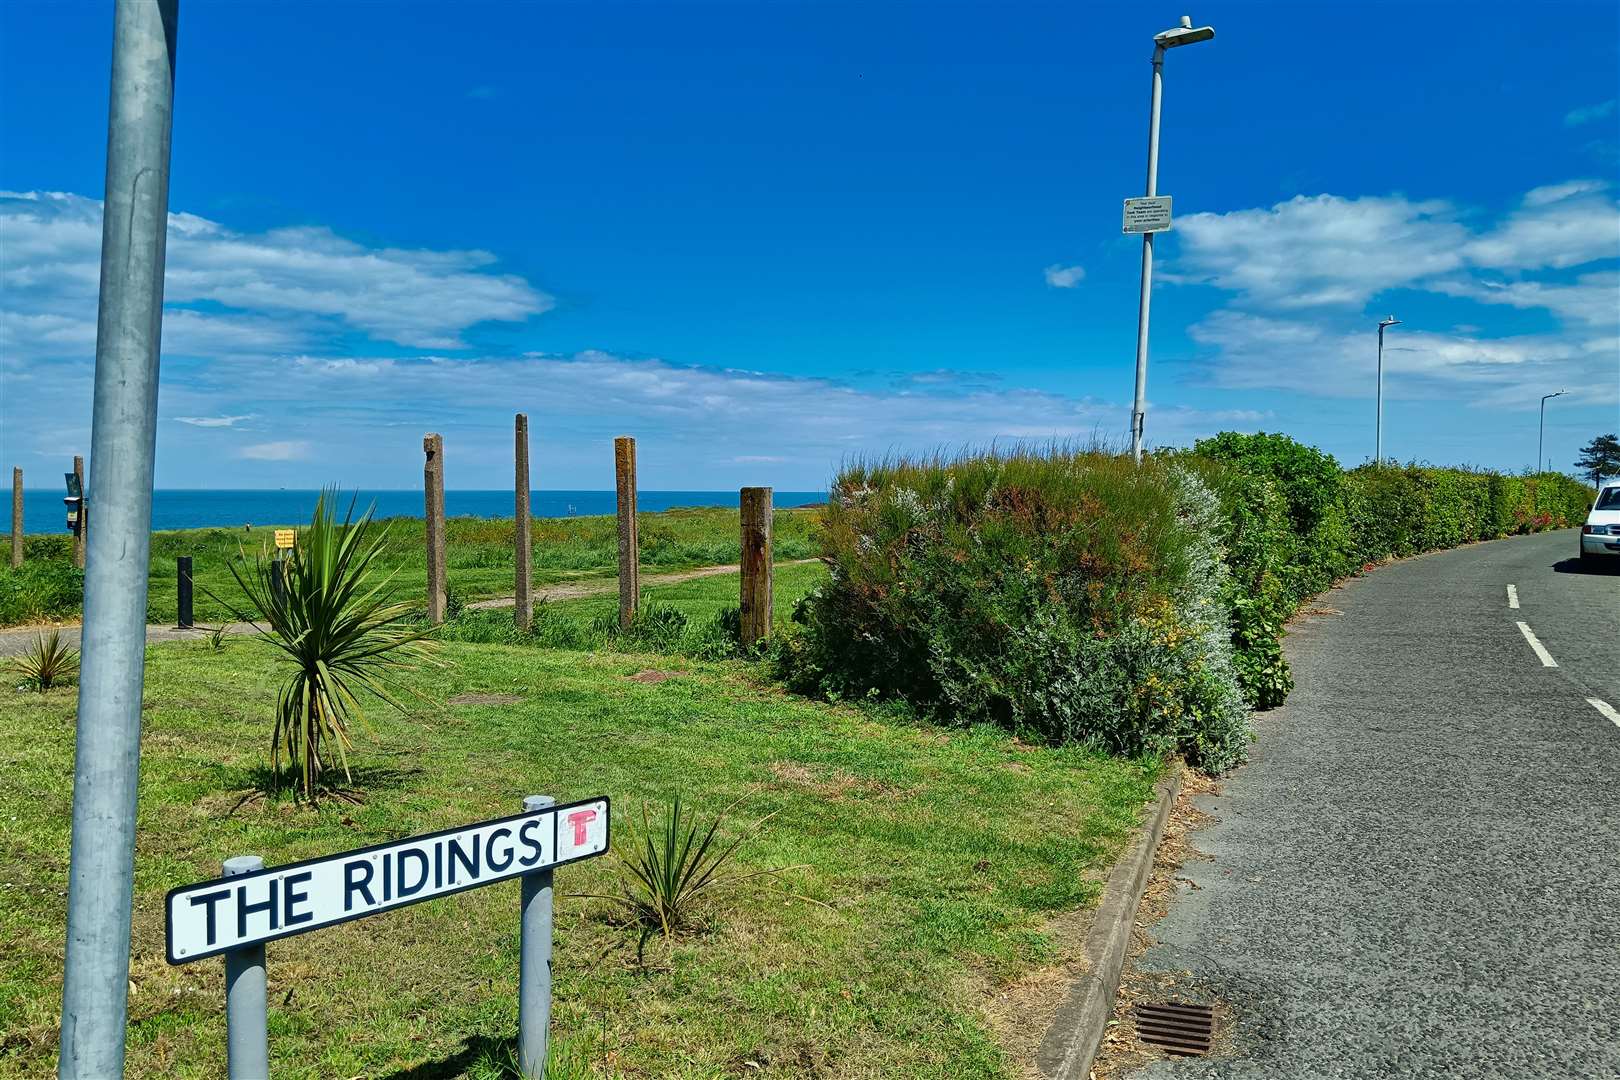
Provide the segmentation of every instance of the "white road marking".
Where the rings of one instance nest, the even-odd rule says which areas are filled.
[[[1512,584],[1506,586],[1509,609],[1518,609],[1520,606],[1516,586]]]
[[[1524,621],[1518,621],[1517,625],[1521,632],[1544,666],[1551,668],[1555,668],[1559,666]]]
[[[1620,712],[1602,700],[1591,696],[1586,701],[1618,727],[1620,727]]]

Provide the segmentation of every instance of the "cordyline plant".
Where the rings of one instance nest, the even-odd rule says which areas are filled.
[[[47,632],[36,634],[35,640],[9,662],[8,669],[24,678],[24,683],[43,692],[78,677],[80,657],[78,651],[64,644],[56,627]]]
[[[754,879],[774,877],[801,866],[787,866],[748,872],[726,872],[739,846],[757,834],[772,815],[766,815],[726,844],[717,837],[725,816],[739,804],[735,802],[713,818],[707,827],[685,808],[678,792],[656,825],[649,822],[648,806],[642,803],[640,842],[631,841],[629,853],[617,848],[621,894],[576,894],[614,902],[626,912],[631,923],[642,929],[641,944],[654,932],[668,938],[695,925],[699,910],[718,893]]]
[[[303,796],[313,801],[320,794],[322,773],[337,759],[349,781],[348,755],[351,724],[366,722],[359,695],[368,692],[401,711],[405,709],[393,693],[399,673],[429,661],[434,643],[423,639],[433,630],[416,624],[412,605],[395,602],[391,573],[383,576],[375,564],[386,548],[387,536],[376,533],[371,508],[354,521],[354,499],[341,523],[332,509],[338,494],[327,488],[318,499],[309,526],[281,565],[256,554],[250,567],[246,557],[230,566],[236,581],[261,616],[266,637],[295,668],[278,695],[272,745],[272,775],[279,783],[284,748]],[[237,617],[259,626],[250,612]]]

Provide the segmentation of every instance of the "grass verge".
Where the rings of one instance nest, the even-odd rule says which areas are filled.
[[[566,896],[614,887],[607,858],[558,872],[554,1075],[562,1077],[1003,1077],[1010,1068],[985,1022],[981,993],[1049,960],[1055,947],[1041,930],[1051,915],[1093,902],[1096,875],[1125,839],[1159,770],[1153,761],[1119,761],[1072,748],[1029,748],[994,730],[945,731],[886,715],[800,699],[759,684],[745,666],[645,654],[593,655],[531,647],[449,643],[452,668],[417,679],[424,701],[410,717],[375,714],[375,734],[354,755],[364,805],[297,806],[283,799],[239,801],[262,780],[275,677],[267,646],[244,638],[216,654],[201,644],[160,645],[149,650],[137,853],[129,1076],[206,1077],[224,1073],[222,965],[214,960],[172,969],[162,959],[162,896],[169,887],[216,875],[222,858],[251,851],[273,865],[516,811],[524,794],[612,795],[623,827],[642,802],[681,792],[705,814],[743,798],[747,816],[774,813],[765,834],[740,850],[741,869],[803,864],[778,884],[744,889],[713,911],[703,931],[636,953],[635,936],[604,902]],[[272,1067],[279,1078],[505,1076],[516,1029],[517,883],[508,882],[270,945]],[[37,1076],[53,1069],[60,990],[73,748],[73,690],[0,693],[0,1033],[0,1076]]]
[[[229,571],[231,560],[272,550],[274,526],[249,529],[212,528],[153,533],[149,577],[148,621],[162,623],[176,619],[176,556],[193,557],[195,618],[204,623],[223,621],[230,613],[219,598],[236,603],[241,593]],[[740,518],[734,508],[686,508],[638,515],[640,561],[644,571],[657,572],[736,563],[740,556]],[[77,616],[82,585],[71,564],[71,537],[54,535],[27,536],[27,560],[21,574],[0,564],[0,625]],[[514,586],[514,522],[510,519],[451,518],[447,523],[446,558],[451,593],[463,601],[511,594]],[[617,566],[616,518],[601,515],[532,521],[534,582],[539,585],[615,574]],[[390,551],[380,565],[395,572],[401,599],[423,601],[426,589],[424,524],[419,520],[399,518],[379,523],[391,535]],[[810,538],[818,512],[812,508],[788,508],[774,512],[774,556],[779,560],[804,559],[816,554]]]

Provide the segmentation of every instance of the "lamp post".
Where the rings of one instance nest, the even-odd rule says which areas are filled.
[[[1209,40],[1214,37],[1214,29],[1208,26],[1193,28],[1189,16],[1183,16],[1179,27],[1159,33],[1154,38],[1155,45],[1152,61],[1152,80],[1148,161],[1145,196],[1156,196],[1158,162],[1163,60],[1167,49]],[[1144,428],[1150,300],[1154,233],[1150,231],[1143,234],[1134,402],[1131,428],[1132,456],[1135,461],[1141,461]]]
[[[1401,321],[1389,315],[1378,323],[1378,346],[1375,435],[1375,464],[1382,464],[1383,459],[1382,448],[1382,359],[1385,329],[1390,326],[1399,324]]]
[[[1543,447],[1544,441],[1545,413],[1545,404],[1549,399],[1565,395],[1568,390],[1561,390],[1554,393],[1542,396],[1540,400],[1540,420],[1538,432],[1538,451],[1535,468],[1536,474],[1544,471]]]

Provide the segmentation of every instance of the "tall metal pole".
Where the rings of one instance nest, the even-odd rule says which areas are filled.
[[[1543,455],[1545,416],[1545,405],[1547,400],[1566,394],[1568,390],[1561,390],[1554,393],[1542,396],[1540,400],[1540,420],[1538,430],[1538,450],[1534,472],[1538,474],[1546,470]]]
[[[88,538],[76,744],[65,967],[58,1075],[65,1080],[102,1080],[123,1074],[150,535],[178,0],[116,0],[91,451],[91,504],[97,508],[98,527]]]
[[[1382,360],[1384,333],[1387,324],[1381,321],[1378,327],[1377,388],[1376,393],[1375,454],[1374,463],[1380,466],[1383,462],[1381,429],[1382,425]]]
[[[1145,403],[1154,233],[1143,233],[1135,380],[1131,441],[1133,459],[1140,463],[1145,422]],[[1152,80],[1148,161],[1145,196],[1156,196],[1164,46],[1156,44],[1152,60]]]

